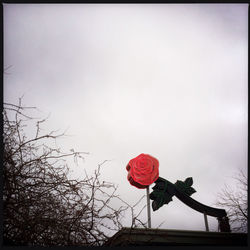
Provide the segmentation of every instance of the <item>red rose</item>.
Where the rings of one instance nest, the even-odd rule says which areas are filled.
[[[158,179],[159,175],[159,163],[157,159],[147,154],[140,154],[135,158],[131,159],[126,167],[128,174],[127,178],[131,185],[141,189],[145,188],[156,181]]]

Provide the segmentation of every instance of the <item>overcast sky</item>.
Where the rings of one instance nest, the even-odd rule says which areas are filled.
[[[248,4],[144,4],[103,4],[74,4],[70,5],[62,4],[4,4],[4,67],[8,68],[4,77],[4,101],[16,103],[23,94],[23,105],[39,107],[41,117],[50,116],[44,130],[68,129],[67,133],[71,135],[57,143],[65,150],[73,149],[89,152],[81,166],[72,166],[75,176],[84,176],[84,169],[90,172],[100,163],[106,160],[111,160],[104,164],[103,175],[104,180],[119,184],[118,192],[123,199],[133,204],[146,192],[130,185],[127,179],[126,166],[129,160],[142,153],[150,154],[158,159],[160,176],[172,182],[192,176],[196,192],[191,196],[196,200],[207,205],[214,206],[216,195],[225,183],[230,184],[234,174],[239,167],[247,171],[247,152],[248,50]],[[161,228],[197,230],[205,230],[203,215],[193,210],[174,198],[172,202],[152,214],[152,227],[156,227],[163,221]],[[217,230],[217,219],[209,217],[209,228]],[[123,222],[129,227],[130,219],[128,215]],[[142,221],[146,219],[146,209],[141,216]]]

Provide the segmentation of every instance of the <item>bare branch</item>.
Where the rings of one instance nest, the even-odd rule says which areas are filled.
[[[217,196],[217,200],[215,204],[217,205],[225,208],[227,212],[227,214],[231,224],[232,231],[239,232],[247,232],[248,218],[248,205],[247,192],[248,188],[247,177],[243,170],[239,169],[238,173],[232,178],[237,181],[237,189],[233,189],[233,188],[225,184],[223,189],[221,191]]]
[[[139,217],[145,208],[145,205],[136,213],[137,207],[145,197],[145,194],[134,205],[130,205],[117,195],[117,185],[101,179],[101,169],[109,160],[104,161],[98,165],[94,173],[90,176],[84,168],[85,175],[79,180],[69,178],[69,168],[65,159],[72,156],[76,163],[78,159],[83,159],[88,152],[77,151],[63,152],[57,147],[48,146],[51,141],[55,141],[66,134],[54,131],[40,135],[40,124],[46,122],[47,118],[37,121],[35,135],[28,139],[22,128],[27,125],[27,121],[34,118],[22,113],[27,109],[35,107],[22,107],[22,98],[19,98],[19,105],[4,103],[4,166],[3,170],[4,184],[3,193],[4,231],[4,241],[17,245],[40,246],[93,246],[101,246],[108,238],[110,233],[122,228],[121,220],[126,212],[131,212],[131,227],[145,226],[147,224],[142,222]],[[113,205],[115,201],[121,204],[117,209]],[[14,116],[7,114],[14,112]],[[22,117],[28,118],[26,122]]]

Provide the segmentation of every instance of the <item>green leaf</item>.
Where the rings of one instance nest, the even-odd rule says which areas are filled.
[[[174,194],[172,189],[169,187],[168,183],[169,182],[164,179],[159,177],[157,181],[154,183],[156,184],[153,188],[153,192],[150,193],[149,197],[152,201],[153,199],[152,205],[153,211],[157,210],[162,206],[165,204],[167,204],[171,201]]]
[[[191,186],[193,183],[192,177],[188,177],[190,178],[187,178],[184,182],[179,180],[178,179],[176,183],[175,184],[175,185],[179,191],[189,196],[190,196],[195,192],[197,191],[193,188]]]
[[[185,192],[186,194],[190,196],[197,191],[193,188],[191,187],[190,187],[186,189]]]
[[[186,180],[184,181],[186,185],[191,187],[193,183],[193,181],[192,177],[188,177],[190,178],[186,178]]]
[[[177,180],[175,184],[175,185],[180,191],[185,192],[185,191],[187,187],[187,185],[183,182],[179,180]]]

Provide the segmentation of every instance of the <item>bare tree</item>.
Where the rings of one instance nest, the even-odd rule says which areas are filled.
[[[219,192],[216,204],[217,205],[223,207],[224,207],[227,212],[228,217],[230,221],[232,231],[235,232],[242,232],[247,233],[248,209],[247,189],[248,190],[247,176],[242,169],[237,174],[233,179],[236,180],[237,186],[236,185],[236,190],[231,187],[227,185],[226,184],[220,193]]]
[[[3,233],[4,243],[14,245],[49,246],[83,245],[92,246],[101,246],[109,237],[109,231],[117,231],[122,228],[121,219],[129,208],[132,214],[132,220],[131,227],[138,227],[138,221],[144,225],[133,212],[136,205],[132,206],[125,202],[116,194],[117,186],[101,179],[101,167],[106,161],[98,165],[94,173],[90,177],[86,171],[83,180],[72,179],[68,178],[69,168],[66,161],[66,157],[72,157],[76,160],[82,158],[86,152],[63,152],[56,146],[49,146],[59,138],[65,135],[64,133],[58,134],[55,130],[49,133],[41,134],[41,124],[47,120],[32,119],[26,112],[34,107],[23,107],[20,99],[17,105],[4,102],[3,119],[4,164],[3,173]],[[29,121],[36,121],[36,130],[34,136],[28,137],[24,130]],[[116,199],[123,205],[115,209],[109,203]]]

